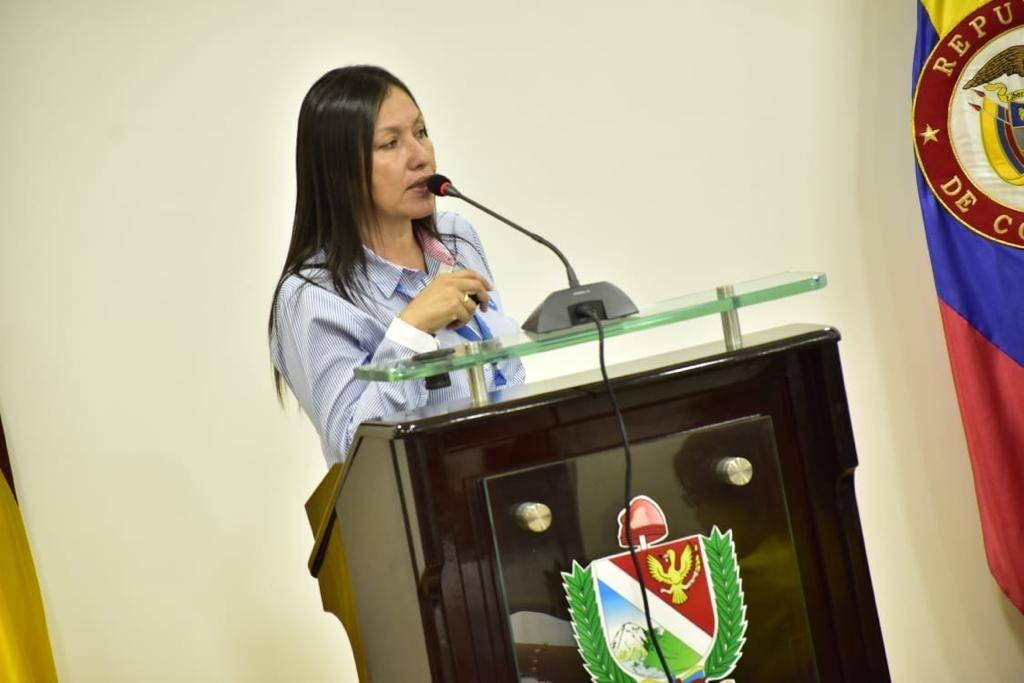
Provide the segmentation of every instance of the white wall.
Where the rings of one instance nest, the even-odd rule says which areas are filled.
[[[832,323],[845,333],[842,350],[861,465],[857,479],[861,512],[891,669],[896,681],[1017,681],[1024,666],[1024,619],[1002,599],[985,568],[968,462],[950,379],[914,188],[908,112],[915,3],[784,0],[777,2],[495,3],[447,2],[138,3],[9,0],[0,6],[0,55],[6,74],[0,94],[0,402],[41,582],[59,671],[65,681],[354,681],[346,640],[304,570],[310,539],[301,504],[324,472],[316,438],[302,416],[277,408],[271,387],[263,330],[271,289],[286,249],[292,205],[294,128],[299,102],[311,82],[329,67],[356,62],[384,63],[408,82],[424,107],[443,168],[465,190],[551,236],[574,260],[582,278],[612,280],[642,302],[785,270],[825,270],[832,280],[828,290],[744,313],[747,330],[796,321]],[[510,310],[523,317],[561,278],[553,257],[468,210],[483,232]],[[616,361],[712,338],[715,322],[663,329],[612,349]],[[591,349],[529,363],[533,378],[593,365]]]

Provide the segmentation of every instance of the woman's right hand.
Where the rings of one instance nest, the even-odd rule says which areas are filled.
[[[431,334],[444,327],[460,327],[472,319],[478,304],[482,310],[486,312],[489,299],[487,292],[493,287],[485,278],[475,271],[464,269],[440,274],[415,297],[398,316],[406,322],[423,331]]]

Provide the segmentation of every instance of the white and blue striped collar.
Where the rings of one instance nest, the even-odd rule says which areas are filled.
[[[384,296],[391,297],[401,284],[403,276],[408,280],[412,281],[423,275],[422,271],[401,266],[390,261],[380,256],[364,244],[364,253],[366,257],[368,279],[379,289]],[[425,275],[431,280],[438,274],[442,262],[451,265],[455,264],[455,260],[448,249],[438,240],[430,236],[424,236],[422,240],[424,261],[427,269]]]

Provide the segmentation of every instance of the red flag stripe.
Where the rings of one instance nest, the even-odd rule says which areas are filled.
[[[992,572],[1003,591],[1012,602],[1024,609],[1024,579],[1021,572],[1024,563],[1024,429],[1024,368],[999,350],[950,307],[940,301],[941,314],[973,471],[987,558]]]

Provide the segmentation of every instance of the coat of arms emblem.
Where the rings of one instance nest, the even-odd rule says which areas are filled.
[[[746,609],[731,530],[724,532],[713,526],[709,536],[695,535],[664,542],[669,533],[664,513],[654,500],[640,495],[630,502],[631,531],[641,572],[639,578],[629,550],[624,526],[626,510],[619,513],[619,545],[627,551],[595,560],[585,567],[574,561],[571,571],[562,573],[576,640],[587,671],[595,683],[622,683],[663,681],[666,674],[653,642],[657,642],[676,683],[691,683],[720,680],[732,672],[741,656],[747,627]],[[646,627],[641,583],[646,594],[654,629],[653,634]]]
[[[994,0],[982,3],[942,37],[921,68],[915,94],[913,117],[916,152],[925,181],[949,214],[976,233],[998,243],[1024,249],[1024,119],[1024,9],[1017,3]]]

